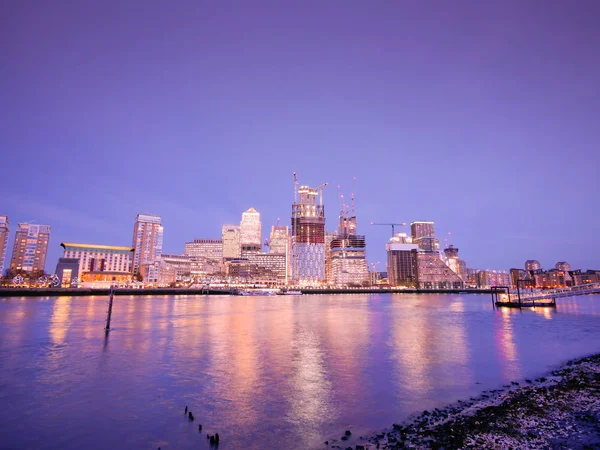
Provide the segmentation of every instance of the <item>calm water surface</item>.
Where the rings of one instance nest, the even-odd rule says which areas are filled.
[[[559,300],[558,310],[493,310],[488,295],[321,295],[262,297],[116,297],[113,313],[113,330],[104,338],[107,297],[0,298],[0,448],[51,449],[108,448],[119,449],[209,449],[205,432],[221,434],[221,449],[319,449],[324,439],[337,438],[348,428],[356,436],[378,430],[417,411],[444,405],[514,380],[536,376],[569,359],[600,351],[600,296],[590,296]],[[192,423],[183,418],[186,404],[197,419]],[[198,423],[203,423],[204,434],[198,435]]]

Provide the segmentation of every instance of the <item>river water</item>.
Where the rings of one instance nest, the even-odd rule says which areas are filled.
[[[107,297],[0,298],[0,448],[63,449],[98,448],[125,449],[209,449],[206,433],[220,433],[220,449],[302,449],[323,448],[323,440],[340,437],[347,428],[357,437],[386,427],[419,411],[441,406],[517,380],[539,376],[567,360],[600,351],[600,296],[585,296],[559,300],[557,309],[515,310],[493,310],[489,295],[442,295],[376,294],[368,295],[320,295],[257,297],[201,296],[115,297],[111,333],[104,335]],[[195,416],[194,423],[183,417],[186,404]]]

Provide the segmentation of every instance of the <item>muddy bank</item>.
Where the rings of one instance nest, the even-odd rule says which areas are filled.
[[[362,437],[352,446],[345,445],[343,440],[328,441],[324,448],[351,449],[399,449],[403,448],[424,449],[482,448],[489,449],[520,449],[565,448],[600,449],[600,354],[570,362],[542,378],[511,383],[498,390],[484,391],[479,397],[456,403],[445,408],[426,411],[406,422],[394,424],[393,428],[369,437]]]

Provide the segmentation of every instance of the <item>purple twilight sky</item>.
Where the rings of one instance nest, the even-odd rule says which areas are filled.
[[[523,266],[525,259],[538,259],[546,269],[565,259],[575,268],[600,268],[598,222],[600,114],[600,1],[585,1],[273,1],[111,1],[48,1],[1,2],[0,8],[0,143],[2,162],[0,214],[8,215],[11,225],[10,248],[17,222],[33,221],[53,226],[47,270],[53,273],[62,241],[130,245],[134,218],[138,212],[152,212],[163,216],[165,253],[181,253],[185,242],[196,237],[219,237],[222,223],[239,222],[241,213],[252,205],[262,214],[264,236],[277,218],[289,225],[295,170],[302,184],[316,186],[324,182],[328,230],[334,229],[339,211],[338,184],[347,198],[355,185],[359,232],[367,235],[369,261],[384,261],[389,228],[369,226],[369,222],[433,221],[443,245],[448,234],[469,267],[499,269]]]

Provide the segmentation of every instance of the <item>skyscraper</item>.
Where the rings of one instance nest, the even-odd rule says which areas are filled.
[[[435,237],[434,226],[434,222],[417,221],[412,223],[411,224],[411,228],[412,242],[418,245],[420,249],[427,251],[439,251],[439,241]]]
[[[292,216],[291,220],[292,230],[292,281],[302,283],[325,281],[325,218],[324,207],[322,203],[322,195],[319,196],[319,188],[311,188],[307,186],[300,186],[295,193],[295,198],[292,207]],[[321,197],[317,205],[317,196]],[[296,202],[299,194],[299,203]]]
[[[262,249],[262,226],[260,218],[260,214],[252,207],[242,214],[242,219],[240,225],[240,233],[241,255],[244,256],[246,255],[260,253]]]
[[[40,274],[44,271],[51,228],[49,225],[43,225],[24,223],[19,223],[16,232],[13,249],[10,267],[11,270],[21,270],[33,274]]]
[[[4,273],[5,261],[7,251],[9,234],[9,221],[7,216],[0,216],[0,277],[2,277]]]
[[[336,237],[331,240],[329,256],[330,260],[330,268],[328,282],[338,286],[363,286],[368,284],[369,280],[369,272],[366,261],[366,240],[365,236],[357,235],[357,220],[356,216],[349,216],[347,210],[343,210],[339,218],[339,223]]]
[[[222,257],[226,259],[233,259],[241,257],[240,231],[240,226],[236,225],[223,225],[222,230]]]
[[[134,226],[132,245],[134,249],[133,274],[140,274],[140,266],[144,264],[148,264],[160,258],[162,253],[163,233],[163,229],[160,216],[145,214],[138,214],[135,221]]]
[[[411,243],[411,238],[409,238],[403,233],[399,233],[390,239],[390,243],[386,244],[387,258],[387,273],[390,286],[399,286],[416,287],[417,265],[417,252],[418,248],[417,244]]]

